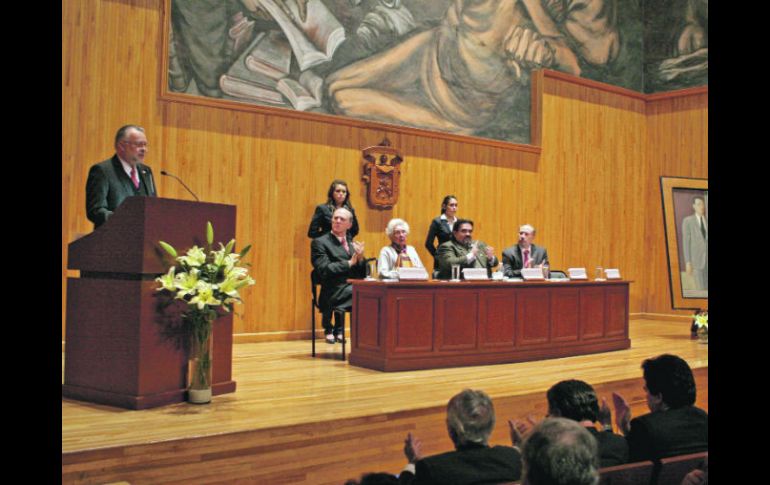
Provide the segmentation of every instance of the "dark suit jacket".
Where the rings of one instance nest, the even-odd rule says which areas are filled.
[[[331,230],[332,216],[335,209],[331,206],[327,204],[322,204],[317,206],[309,226],[308,233],[308,238],[316,238],[330,232]],[[352,226],[348,232],[351,238],[354,238],[359,232],[359,225],[354,210],[350,207],[344,207],[352,213]]]
[[[416,473],[402,472],[399,478],[399,484],[426,485],[424,484],[451,485],[494,484],[519,480],[521,476],[521,454],[512,447],[502,446],[489,447],[480,445],[463,445],[454,451],[427,457],[415,463]]]
[[[523,259],[520,246],[519,248],[518,244],[505,249],[502,253],[503,257],[504,277],[521,277],[521,270],[523,266]],[[543,247],[531,244],[530,251],[530,258],[533,262],[534,265],[538,265],[548,260],[547,250]]]
[[[126,173],[117,155],[112,158],[96,164],[90,168],[86,185],[86,213],[89,220],[93,222],[95,229],[103,224],[112,214],[119,205],[128,197],[135,196],[157,196],[155,185],[150,167],[143,164],[137,165],[140,182],[139,190],[135,189],[130,178]]]
[[[685,406],[680,408],[654,412],[633,419],[630,424],[630,430],[626,437],[629,445],[630,461],[634,462],[708,451],[708,414],[704,411],[693,406]]]
[[[348,243],[351,253],[346,252],[339,240],[330,232],[313,240],[311,244],[311,261],[321,283],[321,291],[319,297],[319,307],[325,311],[335,308],[346,310],[352,306],[352,288],[346,279],[353,278],[364,278],[366,274],[366,266],[363,259],[351,268],[348,263],[353,253],[352,238],[348,235]]]
[[[432,220],[425,243],[426,248],[432,256],[436,256],[438,246],[450,240],[452,236],[452,229],[447,221],[439,216]],[[434,247],[434,242],[437,237],[439,243]]]
[[[466,255],[471,251],[453,238],[450,240],[440,245],[438,250],[436,259],[438,263],[438,279],[451,279],[451,265],[458,264],[461,270],[465,268],[487,268],[488,276],[491,276],[491,268],[497,266],[498,262],[496,256],[489,260],[484,251],[486,244],[480,240],[478,246],[479,250],[475,259],[471,264],[467,263]]]
[[[605,431],[599,432],[594,426],[585,428],[592,434],[597,441],[600,459],[600,467],[602,468],[620,465],[628,463],[629,457],[629,447],[626,439],[622,436],[615,434],[610,431]]]

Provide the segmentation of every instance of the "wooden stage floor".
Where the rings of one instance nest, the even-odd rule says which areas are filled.
[[[386,471],[397,473],[403,465],[403,440],[408,431],[421,437],[426,455],[452,449],[442,421],[447,399],[464,388],[483,389],[494,399],[498,421],[491,443],[508,444],[506,419],[545,414],[545,391],[557,381],[573,377],[593,384],[600,396],[609,398],[611,391],[621,391],[631,403],[635,416],[646,412],[640,365],[643,359],[666,352],[685,358],[696,373],[699,406],[708,410],[708,347],[690,339],[687,321],[630,320],[631,349],[621,351],[525,363],[386,373],[355,367],[339,360],[339,344],[332,346],[319,341],[320,356],[312,359],[308,340],[234,345],[233,377],[237,384],[237,392],[216,397],[210,405],[177,404],[149,410],[136,411],[62,399],[62,478],[65,483],[103,483],[119,481],[134,483],[341,483],[348,478],[358,478],[364,471]]]

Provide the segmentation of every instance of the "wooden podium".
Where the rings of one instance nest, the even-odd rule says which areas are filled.
[[[205,246],[206,221],[213,223],[216,241],[226,243],[235,237],[235,206],[148,197],[131,197],[126,200],[103,225],[90,234],[68,245],[68,269],[80,269],[80,278],[67,278],[65,374],[62,395],[69,398],[133,409],[144,409],[184,401],[186,390],[187,356],[178,336],[169,335],[169,328],[164,322],[154,279],[167,270],[163,259],[165,254],[158,244],[159,240],[166,241],[181,252],[194,245]],[[237,384],[231,379],[232,361],[232,314],[218,319],[214,322],[213,395],[234,392]]]

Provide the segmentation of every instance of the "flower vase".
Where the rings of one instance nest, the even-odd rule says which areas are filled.
[[[188,402],[198,404],[210,403],[212,396],[212,368],[213,346],[213,337],[210,323],[207,329],[194,332],[192,336],[188,364],[187,382],[188,396]]]
[[[697,329],[698,342],[702,344],[708,344],[708,329],[704,327]]]

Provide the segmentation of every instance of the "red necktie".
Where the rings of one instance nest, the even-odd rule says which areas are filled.
[[[131,172],[131,178],[134,186],[137,190],[139,187],[139,181],[137,172],[135,167],[132,167]]]
[[[523,251],[524,257],[523,267],[526,268],[528,267],[529,257],[529,251],[530,250],[526,249]]]
[[[348,254],[350,254],[350,251],[349,246],[345,237],[344,236],[341,240],[342,245]]]

